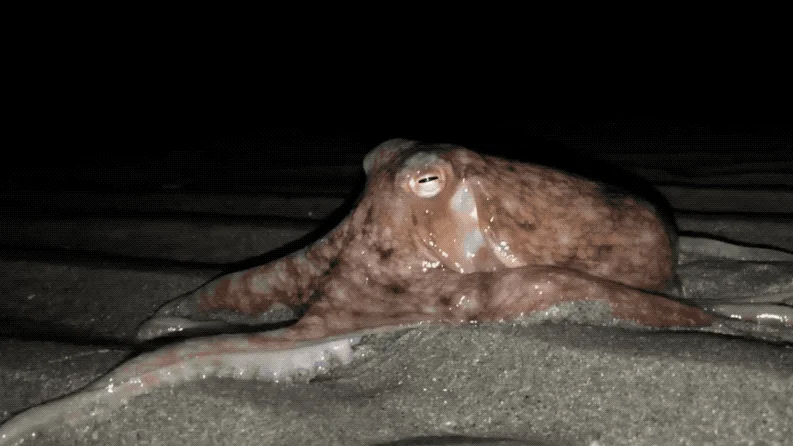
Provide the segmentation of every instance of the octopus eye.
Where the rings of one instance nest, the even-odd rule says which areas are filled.
[[[443,184],[444,182],[442,176],[435,173],[425,174],[414,177],[416,178],[411,178],[410,183],[410,187],[415,194],[423,198],[430,198],[436,196],[443,188]]]

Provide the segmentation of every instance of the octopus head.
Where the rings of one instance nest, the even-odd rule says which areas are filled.
[[[506,267],[494,253],[494,248],[486,238],[485,232],[492,219],[482,213],[485,198],[482,194],[476,177],[466,177],[466,166],[473,162],[483,162],[481,156],[462,147],[448,144],[427,144],[401,139],[385,141],[369,153],[364,160],[364,167],[368,176],[369,184],[380,188],[387,187],[391,190],[389,202],[378,205],[390,207],[390,218],[394,225],[401,227],[401,233],[408,235],[431,267],[441,267],[462,273],[494,270]]]

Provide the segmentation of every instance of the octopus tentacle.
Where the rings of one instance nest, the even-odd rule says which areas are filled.
[[[702,308],[709,312],[733,319],[763,323],[779,324],[793,327],[793,307],[781,304],[737,303],[715,301],[701,303]]]
[[[222,329],[230,324],[257,324],[278,323],[297,319],[312,301],[319,282],[335,268],[338,254],[344,244],[343,240],[348,231],[349,221],[345,220],[325,237],[307,247],[282,258],[263,265],[218,277],[197,289],[165,304],[150,318],[139,327],[136,335],[137,341],[145,341],[177,333],[206,331]]]
[[[311,339],[337,335],[384,326],[411,324],[420,322],[449,323],[497,321],[525,316],[569,302],[599,302],[607,305],[614,319],[628,321],[645,327],[675,327],[711,325],[712,317],[700,308],[571,269],[551,266],[528,265],[523,267],[496,271],[467,274],[439,271],[417,279],[397,291],[384,287],[373,292],[372,283],[367,289],[348,283],[338,283],[339,292],[354,296],[369,292],[366,302],[353,308],[330,299],[317,302],[288,332],[300,339]]]
[[[749,289],[735,290],[715,296],[686,296],[689,302],[711,313],[727,318],[764,324],[793,327],[793,275],[783,273],[778,281],[762,290]],[[751,277],[761,264],[764,271],[768,265],[778,265],[780,273],[793,264],[793,253],[769,247],[749,246],[739,243],[698,236],[681,236],[681,250],[684,254],[683,265],[701,264],[709,259],[717,259],[720,263],[719,270],[726,270],[725,261],[732,261],[729,271],[737,275],[731,280],[747,280],[752,281],[757,279],[743,279]]]
[[[213,376],[274,381],[307,380],[328,370],[332,365],[350,363],[353,358],[352,347],[361,337],[347,337],[317,341],[297,341],[286,338],[278,339],[267,333],[245,335],[225,335],[192,339],[168,346],[157,351],[141,354],[97,380],[86,388],[64,397],[27,410],[6,421],[0,428],[0,444],[17,445],[36,438],[38,430],[58,420],[76,426],[90,420],[107,419],[115,408],[125,405],[131,398],[148,393],[155,388]]]

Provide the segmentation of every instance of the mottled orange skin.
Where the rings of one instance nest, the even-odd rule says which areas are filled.
[[[424,145],[410,141],[391,140],[376,148],[365,160],[368,184],[355,209],[335,230],[310,247],[278,261],[218,279],[185,299],[197,299],[197,315],[204,317],[221,308],[249,314],[265,313],[274,302],[284,304],[304,316],[280,338],[286,340],[318,338],[371,328],[420,322],[452,323],[510,319],[568,301],[601,301],[609,305],[615,317],[651,327],[709,325],[712,318],[702,311],[651,292],[663,292],[674,279],[674,249],[667,229],[650,204],[627,195],[606,194],[600,183],[548,168],[481,155],[453,145]]]
[[[544,167],[513,162],[493,157],[478,157],[467,151],[466,156],[474,159],[464,167],[463,176],[481,179],[480,200],[488,215],[493,216],[492,230],[496,239],[512,241],[513,251],[527,264],[560,266],[571,268],[628,285],[649,290],[664,291],[674,278],[673,239],[651,205],[628,195],[613,197],[604,195],[602,186],[598,183]],[[559,241],[563,231],[570,241],[564,244]],[[460,159],[461,152],[448,154]]]

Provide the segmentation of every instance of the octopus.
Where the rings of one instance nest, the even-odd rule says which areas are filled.
[[[277,381],[311,377],[338,363],[348,363],[355,357],[352,347],[364,334],[427,323],[461,324],[518,319],[569,303],[599,304],[616,320],[644,327],[694,327],[712,324],[713,314],[672,297],[677,290],[675,232],[651,203],[586,178],[550,168],[488,156],[451,144],[428,144],[396,138],[383,143],[367,154],[363,162],[368,182],[354,209],[336,228],[310,246],[267,264],[223,276],[166,304],[141,326],[136,337],[142,341],[211,329],[296,319],[290,326],[265,331],[198,337],[173,343],[133,358],[79,392],[21,413],[0,428],[0,443],[22,442],[38,428],[59,418],[71,422],[100,414],[158,386],[211,376],[226,376]]]

